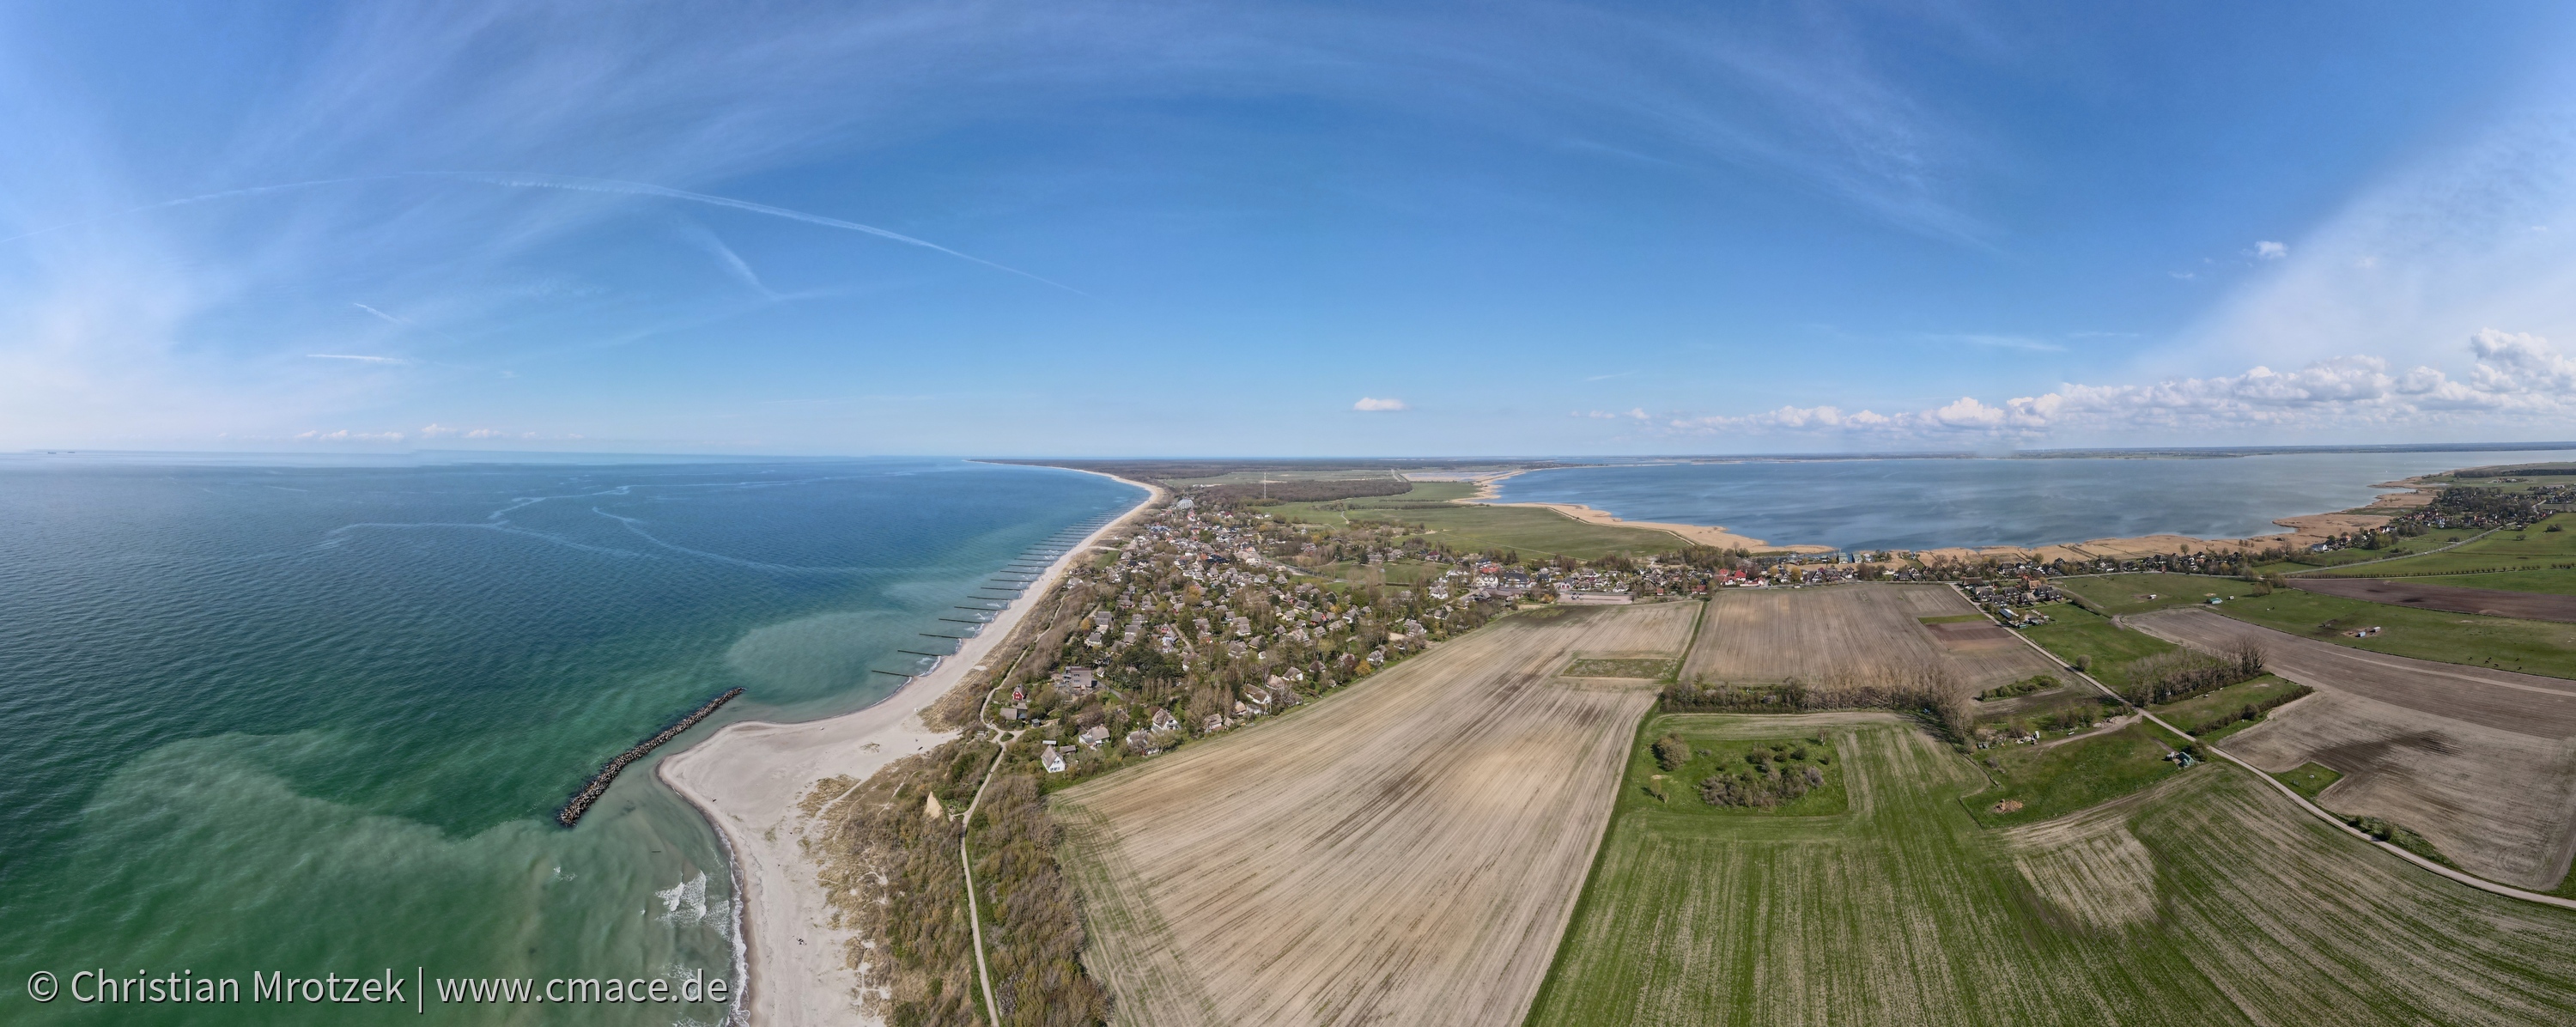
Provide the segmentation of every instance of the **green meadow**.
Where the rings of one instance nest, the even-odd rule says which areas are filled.
[[[1821,735],[1834,746],[1848,799],[1844,813],[1804,816],[1701,815],[1651,798],[1634,775],[1654,769],[1651,754],[1634,759],[1595,864],[1528,1021],[1533,1024],[2159,1024],[2568,1023],[2576,1016],[2576,914],[2481,893],[2420,870],[2314,819],[2232,764],[2179,771],[2131,798],[2018,828],[1987,829],[1966,812],[1993,786],[1970,761],[1890,716],[1827,714],[1802,717],[1699,715],[1657,718],[1636,736],[1642,751],[1658,732],[1685,725],[1694,737],[1755,743]]]

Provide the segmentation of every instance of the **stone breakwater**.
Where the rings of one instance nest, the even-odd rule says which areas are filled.
[[[609,761],[581,790],[573,795],[555,814],[559,824],[571,828],[605,791],[624,768],[702,720],[727,702],[743,693],[746,689],[735,687],[711,699],[700,707]]]

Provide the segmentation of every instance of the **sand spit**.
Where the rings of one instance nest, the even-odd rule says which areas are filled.
[[[1163,488],[1127,481],[1151,493],[1132,510],[1094,532],[1053,562],[1030,590],[937,667],[873,706],[840,716],[802,723],[737,722],[659,763],[656,776],[698,809],[727,841],[740,902],[747,992],[739,1007],[757,1027],[874,1022],[857,1007],[859,977],[845,959],[853,933],[830,928],[831,910],[817,874],[821,864],[805,850],[807,822],[797,803],[816,781],[840,775],[863,781],[885,765],[943,743],[959,733],[927,724],[922,715],[1008,638],[1028,610],[1055,587],[1072,561],[1130,522],[1165,494]]]
[[[2077,563],[2105,559],[2125,559],[2181,552],[2256,552],[2283,546],[2304,548],[2335,535],[2380,527],[2394,519],[2390,516],[2348,511],[2283,517],[2271,522],[2290,530],[2286,533],[2239,539],[2208,539],[2169,534],[2103,539],[2039,546],[1944,547],[1919,551],[1918,558],[1925,561],[2017,560],[2044,563],[2062,559]],[[1724,527],[1627,520],[1582,504],[1497,501],[1500,482],[1527,471],[1474,476],[1477,492],[1458,502],[1488,505],[1542,507],[1586,523],[1667,531],[1691,544],[1756,551],[1804,553],[1836,553],[1835,547],[1809,544],[1779,545],[1727,531]],[[2412,490],[2378,495],[2367,509],[2404,510],[2430,505],[2436,490],[2421,487],[2424,482],[2413,480],[2373,483],[2373,487]]]

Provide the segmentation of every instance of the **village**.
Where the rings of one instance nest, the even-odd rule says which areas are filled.
[[[1581,560],[1498,551],[1456,552],[1420,525],[1373,521],[1330,524],[1278,517],[1260,505],[1206,492],[1178,498],[1152,514],[1113,555],[1077,569],[1059,587],[1058,600],[1081,613],[1040,647],[1052,657],[1021,669],[993,714],[999,723],[1035,728],[1050,781],[1068,783],[1269,716],[1366,677],[1514,609],[1551,604],[1622,604],[1704,596],[1717,589],[1797,588],[1851,581],[1935,581],[1955,583],[2001,623],[2023,628],[2052,622],[2046,607],[2069,600],[2049,580],[2075,575],[2157,572],[2238,577],[2259,563],[2301,556],[2291,550],[2252,552],[2211,548],[2086,561],[1962,560],[1906,551],[1759,554],[1693,545],[1665,554]],[[2532,496],[2506,508],[2436,502],[2374,529],[2329,536],[2316,550],[2385,547],[2441,527],[2500,525],[2533,515]]]

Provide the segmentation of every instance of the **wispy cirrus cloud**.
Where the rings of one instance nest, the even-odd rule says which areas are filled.
[[[307,353],[306,357],[314,359],[343,360],[363,363],[406,366],[413,365],[414,361],[402,358],[374,355],[315,353]]]

